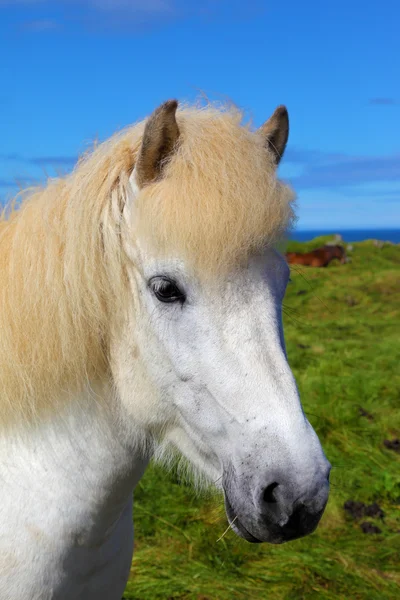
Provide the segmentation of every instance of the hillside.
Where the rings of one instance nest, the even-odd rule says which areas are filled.
[[[241,540],[230,531],[217,542],[227,525],[220,497],[196,495],[189,486],[179,482],[176,473],[167,474],[159,467],[150,467],[135,493],[136,550],[129,584],[124,597],[130,600],[178,599],[182,600],[283,599],[393,599],[400,596],[400,448],[392,441],[400,437],[400,246],[385,245],[378,249],[372,242],[354,243],[350,263],[343,265],[333,264],[326,269],[294,268],[285,301],[285,330],[289,359],[297,379],[305,411],[320,437],[326,453],[333,466],[331,496],[326,512],[316,533],[304,539],[281,546],[251,545]],[[307,244],[292,243],[292,250],[316,248],[323,240],[319,239]],[[361,502],[370,508],[355,504],[344,505],[348,501]]]

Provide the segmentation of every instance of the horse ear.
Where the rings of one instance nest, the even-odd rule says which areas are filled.
[[[260,130],[265,138],[265,144],[268,149],[271,150],[275,164],[278,165],[284,153],[288,139],[289,131],[289,121],[288,112],[285,106],[282,105],[277,107],[272,116],[262,125]]]
[[[163,169],[173,151],[179,136],[179,129],[176,120],[176,112],[178,104],[177,100],[169,100],[158,107],[150,116],[146,124],[134,171],[136,184],[139,189],[149,183],[153,182],[161,177]]]

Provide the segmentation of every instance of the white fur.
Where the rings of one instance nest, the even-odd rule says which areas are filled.
[[[140,451],[125,434],[115,410],[109,411],[104,409],[92,389],[68,407],[64,413],[48,423],[22,431],[15,430],[9,437],[2,437],[0,442],[1,466],[0,512],[0,600],[120,600],[126,584],[131,564],[133,546],[132,491],[142,474],[147,463]],[[96,385],[97,394],[104,394],[105,386]]]
[[[133,296],[124,325],[109,323],[114,335],[111,351],[112,381],[91,382],[86,394],[65,404],[65,412],[27,429],[26,425],[9,432],[0,439],[1,473],[0,504],[0,600],[120,600],[129,574],[133,541],[131,493],[141,476],[152,452],[153,441],[176,447],[206,478],[219,482],[234,500],[237,514],[254,536],[270,540],[258,508],[260,495],[272,481],[283,482],[274,523],[278,528],[286,524],[298,498],[313,511],[320,511],[326,501],[328,465],[317,437],[303,414],[297,389],[286,358],[281,321],[281,305],[290,272],[284,260],[273,249],[252,258],[248,264],[217,280],[202,279],[177,257],[153,258],[141,240],[125,236],[122,243],[131,260],[127,275]],[[156,275],[170,275],[184,289],[187,299],[183,305],[159,303],[149,286],[149,280]],[[123,213],[129,230],[135,216],[130,202]]]

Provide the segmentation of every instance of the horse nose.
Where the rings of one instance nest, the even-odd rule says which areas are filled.
[[[298,500],[312,500],[312,498],[321,495],[325,495],[329,489],[329,483],[331,468],[331,464],[325,459],[323,464],[309,481],[307,485],[300,491],[297,485],[287,477],[287,474],[275,472],[271,478],[273,480],[264,488],[262,488],[259,500],[262,508],[279,509],[278,505],[286,504],[290,505],[291,499],[293,499],[293,504],[297,504]]]
[[[259,510],[265,521],[271,524],[278,537],[285,541],[301,537],[313,531],[317,526],[326,505],[329,493],[329,470],[301,490],[289,482],[285,482],[284,478],[274,480],[261,490],[259,497]]]

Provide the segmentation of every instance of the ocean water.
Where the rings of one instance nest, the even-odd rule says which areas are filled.
[[[383,241],[388,241],[396,244],[400,243],[400,229],[374,230],[338,230],[318,230],[310,231],[296,230],[291,234],[290,238],[297,241],[308,241],[322,235],[340,234],[345,242],[349,243],[352,242],[358,242],[370,239],[375,239]]]

